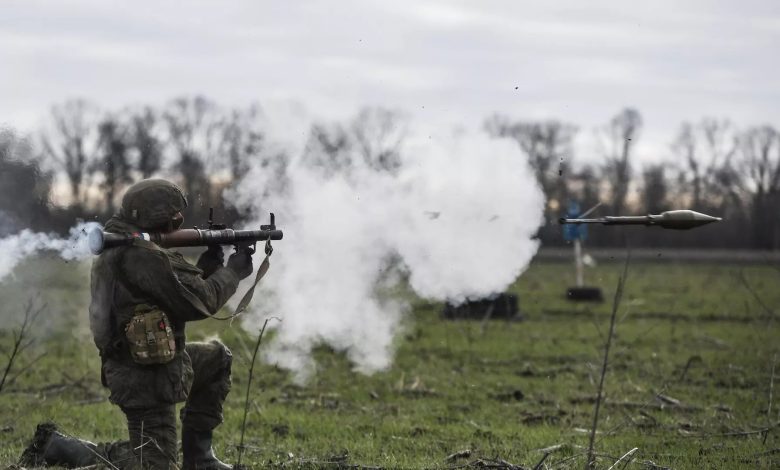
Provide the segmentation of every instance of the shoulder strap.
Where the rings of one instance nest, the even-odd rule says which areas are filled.
[[[241,299],[232,317],[239,315],[245,311],[253,296],[255,288],[268,271],[270,267],[270,254],[267,254],[258,269],[254,282]]]

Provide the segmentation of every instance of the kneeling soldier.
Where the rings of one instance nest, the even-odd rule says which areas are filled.
[[[181,411],[182,431],[183,469],[232,469],[215,457],[212,448],[212,430],[222,422],[222,405],[230,388],[231,352],[219,341],[185,344],[185,323],[206,318],[217,312],[236,291],[239,281],[252,273],[251,252],[244,250],[233,253],[224,267],[221,247],[210,248],[201,255],[196,265],[190,264],[178,253],[139,239],[133,245],[106,250],[94,261],[91,276],[90,324],[102,361],[102,382],[110,391],[110,401],[120,407],[127,419],[129,442],[97,446],[62,435],[50,427],[43,426],[23,458],[22,464],[81,466],[100,463],[105,459],[120,468],[139,468],[142,464],[144,468],[162,469],[177,468],[177,442],[175,403],[186,402]],[[173,231],[183,222],[181,212],[188,204],[178,186],[164,180],[152,179],[133,184],[124,195],[121,209],[105,226],[105,231],[120,233]]]

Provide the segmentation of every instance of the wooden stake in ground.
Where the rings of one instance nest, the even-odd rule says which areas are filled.
[[[612,310],[610,320],[610,327],[606,341],[599,384],[597,392],[593,422],[591,430],[587,455],[586,470],[594,469],[595,461],[594,446],[598,423],[600,409],[603,396],[603,390],[606,373],[608,365],[608,361],[611,344],[614,334],[616,316],[622,297],[630,259],[630,251],[626,257],[623,272],[619,279],[613,302]]]
[[[246,389],[244,408],[241,430],[240,440],[238,448],[238,456],[236,468],[241,468],[241,462],[244,449],[244,443],[246,423],[249,406],[249,397],[256,358],[262,339],[268,323],[271,319],[275,319],[281,321],[279,318],[271,317],[266,319],[259,333],[253,352],[250,364],[249,373]]]

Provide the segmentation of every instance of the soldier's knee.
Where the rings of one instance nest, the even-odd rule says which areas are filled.
[[[223,343],[217,339],[213,339],[210,343],[218,356],[218,360],[223,370],[230,371],[232,366],[232,358],[233,358],[231,350]]]

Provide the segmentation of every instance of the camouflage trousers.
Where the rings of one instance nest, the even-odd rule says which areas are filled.
[[[146,406],[136,406],[118,403],[127,419],[130,441],[99,445],[100,453],[109,459],[122,460],[112,463],[122,469],[148,468],[157,469],[177,469],[178,455],[175,404],[158,403],[150,403]],[[230,379],[232,356],[228,348],[218,341],[205,343],[190,343],[185,345],[185,351],[191,363],[192,377],[184,406],[181,410],[180,417],[183,427],[198,431],[210,431],[219,425],[223,420],[222,411],[223,403],[230,389]],[[114,397],[113,385],[108,383]],[[134,458],[128,459],[131,454]]]

